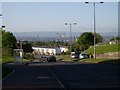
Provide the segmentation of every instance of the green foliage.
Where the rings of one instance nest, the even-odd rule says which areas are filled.
[[[60,46],[58,45],[63,46],[68,46],[69,43],[67,42],[54,41],[49,41],[47,42],[43,41],[39,41],[37,42],[31,42],[32,47],[33,46],[37,46],[46,47],[44,46],[48,47],[55,46]]]
[[[6,55],[2,56],[2,61],[1,59],[2,63],[7,63],[14,62],[14,57],[12,56],[7,56],[9,55],[5,56]]]
[[[69,55],[61,55],[55,58],[58,60],[66,61],[70,61],[79,60],[79,58],[71,58],[71,56]]]
[[[90,48],[88,47],[94,44],[94,34],[91,32],[85,32],[81,34],[78,39],[75,47],[75,50],[77,45],[78,47],[78,43],[80,45],[79,49],[82,51],[88,49],[86,48]],[[99,43],[101,43],[103,40],[102,36],[101,36],[97,33],[95,33],[96,37],[95,41],[96,39],[96,44]]]
[[[119,46],[120,48],[120,44],[112,44],[114,45],[110,44],[107,44],[103,46],[96,46],[96,54],[100,54],[110,52],[115,52],[120,51]],[[94,49],[92,46],[91,48],[90,48],[83,52],[84,53],[89,54],[93,54],[94,52],[93,53]]]
[[[3,47],[2,50],[2,56],[12,56],[13,54],[13,50],[9,48],[5,47]]]
[[[2,48],[2,30],[0,28],[0,48]]]
[[[89,58],[87,59],[83,59],[80,61],[85,62],[93,63],[104,64],[120,64],[120,59],[92,59],[94,58],[90,59]]]
[[[107,64],[115,64],[120,65],[120,59],[107,59],[109,60],[104,60],[97,63],[99,63],[104,64],[102,63]]]
[[[26,53],[23,58],[26,59],[33,60],[34,59],[34,55],[29,53]]]
[[[96,33],[96,45],[98,43],[102,43],[103,42],[103,38],[100,34]],[[94,34],[93,33],[93,35],[94,35]]]
[[[114,37],[109,40],[111,41],[115,41],[116,40],[120,41],[120,37]]]
[[[7,32],[4,30],[0,30],[1,33],[2,31],[2,36],[1,34],[2,40],[2,56],[9,56],[13,55],[13,49],[16,48],[16,42],[17,42],[15,37],[14,36],[11,32]]]
[[[91,45],[93,45],[94,37],[94,35],[90,32],[86,32],[82,34],[81,34],[77,41],[78,44],[80,44],[81,48],[86,49]]]
[[[15,37],[11,32],[7,32],[3,30],[2,31],[2,47],[12,48],[12,49],[16,48],[16,44],[17,42]]]
[[[24,54],[25,53],[29,53],[33,52],[32,45],[31,44],[27,42],[28,43],[24,43],[22,46]]]
[[[81,50],[83,48],[81,48],[79,43],[76,42],[73,46],[74,51],[77,52]]]

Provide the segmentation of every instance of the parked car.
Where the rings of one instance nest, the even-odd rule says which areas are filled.
[[[71,58],[75,58],[75,52],[71,52]]]
[[[42,56],[40,59],[41,62],[56,62],[56,57],[54,56]]]
[[[79,57],[81,59],[85,58],[89,58],[89,55],[87,54],[80,54]]]
[[[56,57],[54,56],[49,56],[48,58],[48,62],[56,62]]]
[[[76,52],[71,52],[71,58],[79,58],[80,53]]]

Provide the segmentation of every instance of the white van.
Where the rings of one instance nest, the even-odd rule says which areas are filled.
[[[75,52],[71,52],[71,58],[75,58]]]
[[[80,53],[78,52],[71,52],[71,58],[79,58]]]
[[[81,59],[85,58],[89,58],[88,54],[80,54],[79,57]]]

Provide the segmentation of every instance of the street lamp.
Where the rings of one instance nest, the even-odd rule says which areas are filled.
[[[94,30],[94,59],[96,59],[96,46],[95,48],[96,40],[95,42],[96,36],[96,29],[95,16],[95,7],[97,3],[100,3],[101,4],[105,2],[92,2],[94,3],[91,2],[93,4],[94,8],[94,18],[93,22]],[[84,3],[89,4],[90,2],[86,2]]]
[[[70,23],[65,23],[65,25],[69,25],[70,27],[70,54],[71,56],[72,48],[72,33],[71,29],[72,25],[76,25],[78,23],[72,23],[74,24]]]
[[[1,29],[4,30],[5,30],[5,26],[1,26]]]

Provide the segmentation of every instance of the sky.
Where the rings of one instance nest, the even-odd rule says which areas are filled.
[[[94,8],[93,7],[93,3],[86,4],[83,2],[2,2],[2,15],[3,13],[2,20],[2,25],[5,25],[7,31],[16,32],[24,32],[43,31],[69,31],[69,25],[71,22],[72,26],[72,31],[75,32],[83,32],[87,31],[92,32],[93,30],[93,16],[94,16],[93,12]],[[95,17],[96,15],[96,32],[118,32],[118,3],[116,2],[106,2],[102,4],[98,3],[96,3],[96,12]],[[77,25],[72,24],[76,21]],[[68,25],[64,25],[67,21]]]

